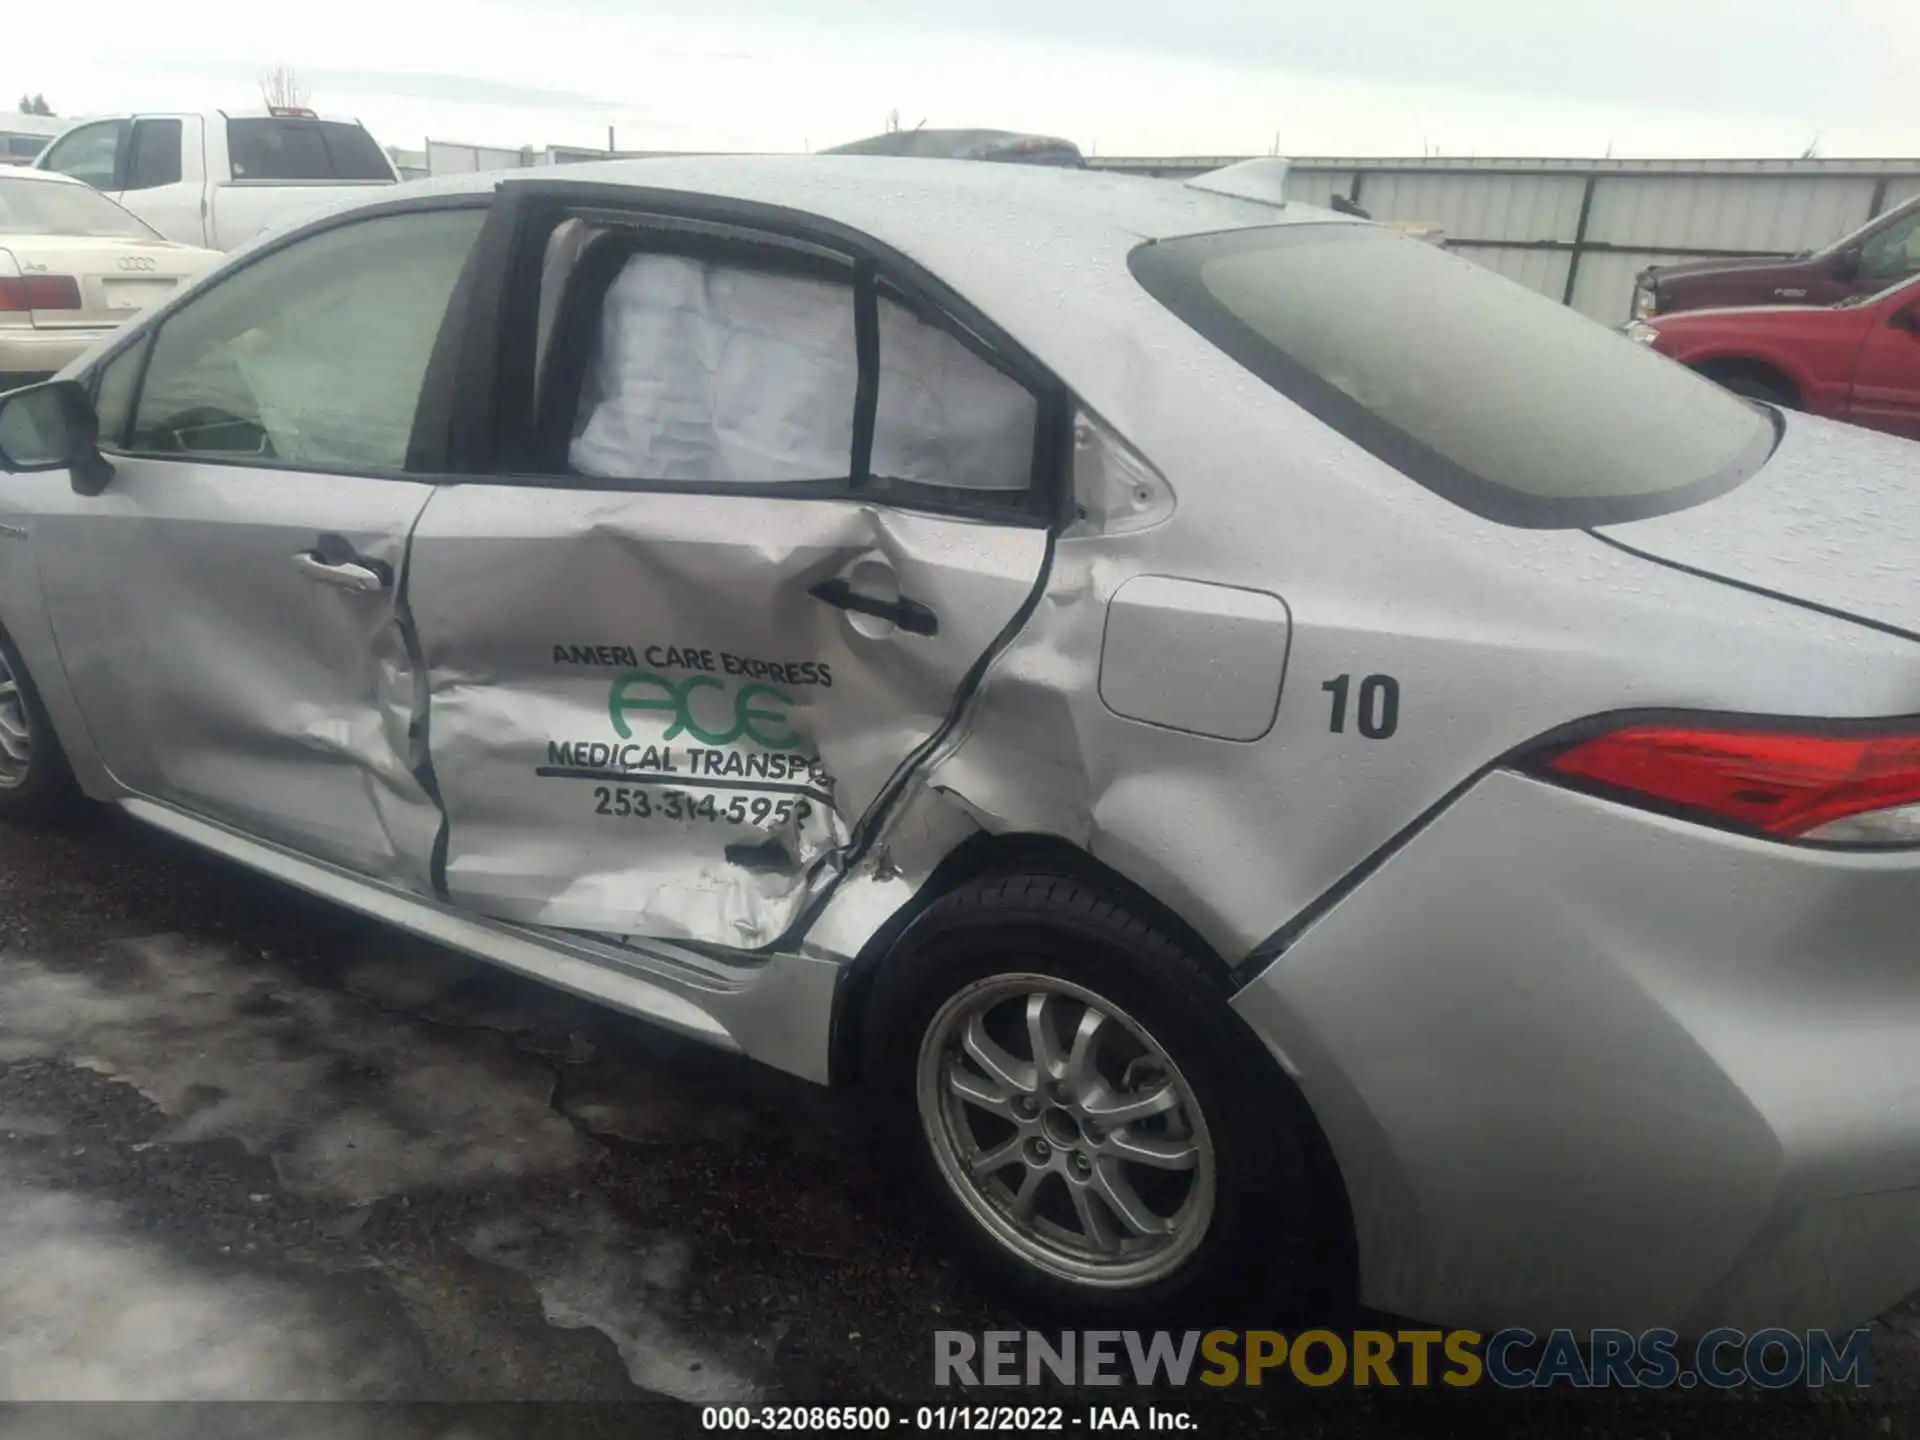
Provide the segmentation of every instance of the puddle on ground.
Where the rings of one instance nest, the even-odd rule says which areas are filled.
[[[167,935],[113,942],[86,966],[51,965],[12,953],[0,956],[0,1062],[54,1059],[131,1084],[167,1117],[156,1144],[231,1138],[270,1159],[287,1190],[352,1208],[333,1229],[365,1225],[371,1202],[426,1189],[482,1189],[576,1169],[600,1151],[553,1107],[555,1067],[526,1050],[593,1052],[580,1031],[595,1018],[566,1001],[515,1007],[515,990],[473,976],[471,964],[406,946],[390,968],[367,959],[350,970],[348,994],[315,987],[280,961]],[[70,1194],[9,1188],[0,1175],[0,1397],[193,1398],[203,1396],[302,1398],[364,1392],[308,1315],[299,1287],[196,1271],[132,1235],[113,1208]],[[717,1345],[684,1336],[675,1319],[691,1256],[685,1241],[633,1229],[590,1193],[560,1208],[497,1202],[483,1222],[454,1239],[469,1256],[525,1277],[554,1327],[597,1330],[613,1343],[632,1382],[647,1391],[696,1403],[744,1402],[767,1394],[774,1338]],[[617,1087],[620,1115],[653,1117],[612,1127],[687,1138],[734,1131],[688,1099],[688,1078],[659,1072]],[[20,1110],[0,1116],[0,1134],[47,1135],[52,1120]],[[395,1291],[413,1307],[417,1290],[396,1275]]]
[[[12,953],[0,961],[0,1061],[54,1057],[131,1083],[170,1118],[160,1142],[232,1137],[272,1160],[283,1184],[296,1193],[356,1205],[426,1187],[458,1187],[563,1170],[589,1159],[596,1147],[551,1107],[553,1069],[491,1032],[441,1029],[385,1012],[367,1000],[312,987],[276,963],[166,936],[114,942],[84,969],[56,969]]]
[[[585,1196],[574,1205],[495,1215],[481,1222],[460,1243],[476,1259],[519,1271],[537,1289],[547,1320],[560,1327],[597,1329],[613,1342],[634,1384],[648,1391],[701,1404],[750,1403],[761,1396],[779,1334],[738,1342],[727,1356],[715,1356],[711,1347],[684,1339],[672,1320],[693,1257],[685,1242],[673,1237],[636,1234],[599,1202]]]
[[[117,1206],[37,1183],[32,1173],[0,1154],[0,1397],[8,1401],[58,1400],[361,1399],[393,1397],[418,1383],[417,1359],[404,1343],[321,1316],[308,1293],[297,1285],[241,1271],[199,1272],[164,1247],[138,1235]]]

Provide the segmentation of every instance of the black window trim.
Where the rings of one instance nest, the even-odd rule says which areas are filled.
[[[1184,253],[1198,246],[1268,245],[1323,238],[1328,229],[1367,230],[1377,228],[1363,223],[1328,222],[1219,231],[1142,242],[1129,253],[1128,266],[1136,281],[1172,314],[1283,397],[1413,482],[1477,516],[1517,529],[1589,529],[1681,511],[1739,487],[1767,462],[1784,432],[1784,418],[1772,407],[1749,401],[1771,423],[1767,443],[1725,470],[1688,485],[1646,494],[1596,498],[1528,495],[1484,479],[1387,422],[1283,352],[1211,295]]]
[[[410,438],[406,466],[400,469],[297,464],[274,457],[164,453],[125,447],[142,398],[156,337],[175,314],[267,258],[309,238],[365,221],[399,215],[457,210],[490,210],[496,198],[490,191],[476,191],[381,202],[316,220],[284,233],[220,267],[205,286],[197,286],[146,313],[128,327],[92,362],[83,380],[96,396],[103,371],[116,357],[137,346],[142,347],[123,444],[110,448],[102,436],[102,449],[129,459],[435,484],[460,479],[446,473],[444,433],[436,441],[431,425],[423,432],[422,418],[447,411],[449,401],[435,392],[449,388],[454,378],[442,357],[451,335],[459,335],[464,299],[486,229],[485,222],[459,279],[432,347]]]
[[[124,447],[133,422],[144,385],[147,354],[143,353],[151,348],[151,331],[143,331],[126,344],[118,345],[106,353],[89,369],[84,380],[90,401],[97,405],[105,374],[115,361],[137,349],[143,352],[133,357],[133,378],[123,423],[119,431],[111,434],[103,431],[96,437],[96,444],[103,453],[118,455],[128,454]]]
[[[446,468],[470,482],[535,488],[775,499],[865,501],[901,510],[984,520],[1004,525],[1057,529],[1072,519],[1071,426],[1076,403],[1067,387],[964,297],[912,260],[868,235],[809,213],[760,202],[651,187],[580,180],[503,181],[491,216],[453,306],[466,328],[446,423]],[[871,266],[876,292],[893,294],[1030,391],[1037,406],[1031,483],[1017,500],[889,493],[878,494],[855,483],[855,475],[747,486],[705,481],[619,480],[524,471],[514,459],[535,454],[534,383],[529,368],[537,352],[540,280],[549,238],[562,221],[571,217],[658,227],[690,238],[717,230],[740,238],[757,239],[773,250],[812,251],[855,267]]]
[[[175,154],[175,169],[181,173],[161,185],[184,183],[186,134],[183,117],[163,115],[143,116],[136,115],[125,122],[127,128],[125,141],[116,156],[114,187],[117,194],[132,190],[134,158],[138,151],[142,133],[150,127],[172,125],[178,131],[178,143]],[[140,190],[159,188],[163,186],[144,186]]]
[[[533,280],[524,322],[535,339],[539,273],[549,224],[527,258],[520,255],[529,208],[540,206],[588,219],[613,218],[670,225],[690,235],[705,229],[730,236],[756,236],[792,253],[874,262],[878,292],[942,327],[975,354],[1027,387],[1037,401],[1033,477],[1025,508],[994,501],[945,504],[936,497],[867,494],[866,500],[893,508],[1060,532],[1075,518],[1071,468],[1073,418],[1080,405],[1071,390],[1002,329],[938,277],[883,243],[822,218],[778,206],[677,191],[572,180],[500,183],[492,188],[381,201],[303,223],[227,262],[207,281],[141,315],[102,350],[82,377],[93,393],[107,364],[136,345],[143,348],[129,417],[137,415],[156,336],[176,312],[270,256],[327,231],[385,216],[464,209],[487,211],[478,239],[457,282],[427,367],[403,469],[301,465],[263,457],[163,454],[119,448],[112,452],[127,458],[446,485],[487,484],[542,488],[807,500],[861,499],[845,477],[744,487],[703,482],[611,481],[590,477],[508,472],[494,465],[508,421],[495,397],[529,412],[510,423],[531,424],[532,385],[515,393],[498,374],[506,279],[516,261],[531,260]]]

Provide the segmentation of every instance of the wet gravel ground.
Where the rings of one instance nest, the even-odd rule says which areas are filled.
[[[0,833],[0,1436],[461,1436],[697,1433],[706,1404],[952,1405],[958,1396],[931,1386],[933,1331],[1018,1328],[944,1256],[852,1102],[422,945],[112,818],[75,834]],[[1186,1411],[1198,1435],[1328,1435],[1444,1432],[1479,1436],[1920,1435],[1920,1305],[1910,1302],[1876,1324],[1874,1387],[1863,1393],[1525,1396],[1302,1389],[1061,1392],[1069,1428],[1094,1404]],[[48,1400],[150,1403],[54,1407]]]

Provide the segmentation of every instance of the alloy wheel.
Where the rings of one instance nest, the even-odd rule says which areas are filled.
[[[4,656],[0,656],[0,789],[14,789],[23,784],[30,773],[32,757],[32,741],[25,696],[21,692],[20,683]]]
[[[1016,973],[978,981],[952,996],[935,1016],[922,1039],[917,1070],[917,1111],[937,1164],[964,1206],[1000,1243],[1030,1264],[1082,1284],[1129,1289],[1154,1282],[1177,1270],[1197,1249],[1212,1217],[1217,1186],[1216,1159],[1203,1114],[1179,1069],[1146,1028],[1116,1005],[1081,987],[1049,976]]]

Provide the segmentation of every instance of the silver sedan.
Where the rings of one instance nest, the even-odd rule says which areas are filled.
[[[901,1159],[978,1265],[1027,1303],[1152,1323],[1238,1287],[1481,1326],[1845,1325],[1920,1282],[1920,447],[1752,404],[1440,248],[1282,199],[1269,165],[1189,183],[939,161],[797,157],[623,162],[408,186],[252,245],[51,382],[0,401],[0,813],[52,820],[86,798],[413,932],[817,1081],[870,1085]]]

